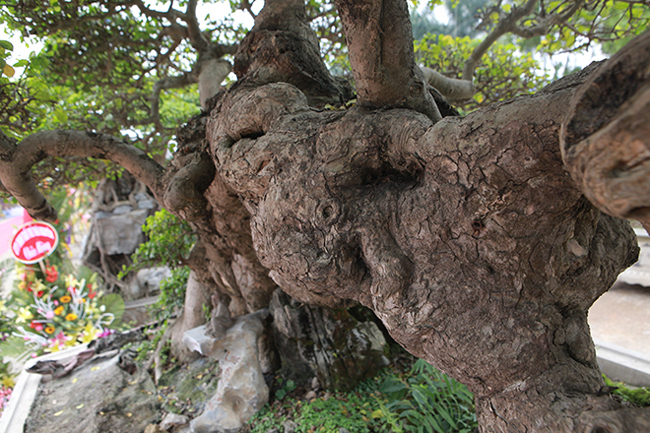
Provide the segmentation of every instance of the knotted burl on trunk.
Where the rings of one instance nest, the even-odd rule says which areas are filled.
[[[580,79],[575,79],[562,90],[502,103],[463,118],[446,118],[434,124],[426,116],[404,109],[370,111],[359,108],[341,111],[311,110],[303,93],[291,84],[276,83],[230,93],[208,123],[208,135],[219,176],[240,196],[252,216],[251,227],[256,253],[276,283],[292,296],[310,304],[338,306],[352,300],[372,308],[400,344],[465,383],[476,393],[479,419],[489,432],[538,425],[538,431],[589,430],[618,403],[603,395],[604,384],[600,376],[586,318],[588,307],[611,286],[620,271],[634,262],[638,251],[629,223],[601,214],[578,191],[563,167],[558,144],[560,114]]]

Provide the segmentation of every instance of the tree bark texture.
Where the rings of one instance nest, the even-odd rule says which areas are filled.
[[[302,3],[296,0],[269,0],[237,53],[234,69],[240,79],[230,90],[215,97],[210,115],[197,117],[179,132],[179,151],[163,175],[129,148],[137,163],[131,163],[166,208],[193,223],[206,250],[200,280],[211,279],[217,291],[231,295],[234,315],[266,306],[277,285],[300,302],[337,308],[358,302],[372,309],[400,345],[469,386],[475,394],[481,432],[616,432],[649,430],[650,414],[642,409],[624,408],[609,396],[598,367],[587,321],[587,309],[639,255],[634,234],[626,221],[601,213],[588,199],[615,216],[633,216],[649,207],[643,202],[629,206],[629,214],[610,210],[610,196],[589,192],[578,148],[587,142],[586,156],[593,152],[593,143],[609,142],[617,152],[630,152],[622,172],[634,175],[637,166],[645,167],[644,142],[650,115],[647,109],[648,34],[631,43],[638,59],[617,70],[617,59],[562,80],[534,96],[498,103],[462,118],[434,115],[428,91],[420,93],[421,75],[412,68],[404,31],[388,21],[403,22],[403,3],[393,0],[336,1],[346,30],[359,93],[359,106],[343,111],[322,109],[327,101],[341,100],[341,90],[322,65],[315,40],[302,20]],[[379,57],[358,51],[363,28],[369,29],[372,49],[382,52]],[[0,140],[0,160],[9,165],[20,152]],[[26,197],[33,197],[0,173],[4,186]],[[621,124],[621,134],[597,140],[613,125]],[[625,72],[625,79],[608,87],[598,77],[618,78]],[[404,79],[395,69],[402,60],[408,70]],[[616,93],[623,83],[632,90]],[[632,122],[617,122],[630,113]],[[563,147],[559,140],[564,118]],[[399,86],[401,97],[389,87]]]
[[[368,110],[365,105],[346,111],[320,111],[309,108],[307,97],[296,87],[280,81],[229,93],[212,113],[208,125],[208,137],[218,176],[239,196],[250,213],[253,244],[258,257],[279,287],[301,302],[337,307],[352,300],[372,308],[399,344],[468,385],[475,394],[481,431],[593,432],[602,431],[642,431],[650,419],[646,411],[622,408],[608,394],[597,365],[587,320],[587,308],[614,283],[618,273],[636,260],[638,248],[628,222],[601,213],[585,198],[565,170],[559,146],[560,128],[568,103],[590,74],[586,73],[564,80],[538,95],[497,104],[463,118],[447,117],[434,124],[429,117],[407,109]]]
[[[564,160],[574,179],[586,196],[603,211],[622,218],[634,218],[642,222],[646,230],[650,229],[650,125],[648,119],[650,111],[650,32],[646,32],[623,49],[585,83],[579,92],[574,96],[562,129],[562,149]]]

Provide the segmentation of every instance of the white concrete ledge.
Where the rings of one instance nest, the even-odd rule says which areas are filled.
[[[603,373],[613,380],[636,386],[650,387],[650,360],[647,355],[643,354],[600,340],[594,339],[596,350],[598,363]]]
[[[31,367],[39,361],[54,360],[64,363],[79,353],[87,349],[87,345],[80,345],[64,351],[49,354],[29,360],[24,367],[17,380],[8,405],[3,412],[0,418],[0,433],[23,433],[24,429],[24,425],[29,415],[33,403],[36,397],[41,380],[43,376],[39,374],[27,373],[26,369]]]

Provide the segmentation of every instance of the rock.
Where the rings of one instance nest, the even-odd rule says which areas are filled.
[[[139,244],[144,241],[144,235],[142,232],[142,226],[149,215],[149,210],[142,209],[120,215],[112,214],[111,216],[99,219],[94,219],[89,241],[87,243],[88,247],[97,249],[97,245],[101,245],[104,253],[108,255],[124,254],[129,255],[133,253]],[[84,254],[85,257],[93,253],[87,250]]]
[[[97,220],[107,218],[113,215],[111,214],[113,213],[101,211],[97,211],[93,216],[94,219]]]
[[[310,401],[313,399],[317,398],[317,395],[315,391],[311,390],[307,392],[304,397],[306,400]]]
[[[144,431],[144,433],[167,433],[167,432],[156,424],[150,424],[148,425],[147,425]]]
[[[113,215],[120,215],[127,214],[133,211],[133,207],[129,205],[123,205],[115,207],[112,211]]]
[[[319,383],[318,377],[314,376],[312,379],[311,384],[311,389],[315,391],[318,391],[320,388],[320,381]]]
[[[280,433],[276,428],[272,428],[268,430],[264,433]]]
[[[158,207],[157,202],[151,199],[146,199],[148,200],[142,200],[138,201],[138,208],[141,209],[155,209]]]
[[[288,420],[282,423],[282,424],[284,431],[284,433],[295,433],[295,431],[298,426],[294,421]]]
[[[147,268],[139,270],[136,275],[130,283],[128,287],[130,293],[124,293],[125,297],[129,299],[138,299],[153,295],[159,291],[160,283],[171,275],[171,270],[167,267],[157,267],[155,268]]]
[[[189,423],[189,418],[186,416],[173,413],[168,413],[163,419],[159,425],[163,430],[171,431],[173,429],[185,425]]]
[[[384,353],[386,342],[377,324],[369,320],[361,322],[356,319],[345,309],[330,309],[305,305],[294,300],[278,288],[273,294],[269,308],[273,317],[273,336],[282,360],[282,376],[299,384],[313,384],[313,376],[323,387],[344,390],[352,389],[359,381],[373,376],[382,368],[390,363]]]
[[[262,320],[268,315],[268,310],[261,310],[255,313],[238,317],[222,338],[216,339],[207,335],[205,326],[193,329],[185,333],[183,340],[188,347],[219,361],[222,373],[215,395],[206,403],[204,412],[191,422],[191,430],[196,433],[236,433],[256,413],[268,402],[269,391],[259,365],[257,341],[263,330]]]
[[[139,192],[134,195],[134,197],[135,201],[139,202],[145,200],[150,200],[151,198],[147,193],[141,192]]]
[[[145,370],[140,369],[132,376],[118,368],[118,355],[110,358],[98,358],[87,362],[75,370],[69,375],[40,385],[39,394],[34,402],[24,429],[24,433],[85,433],[130,432],[144,431],[147,426],[157,421],[159,408],[154,384]]]

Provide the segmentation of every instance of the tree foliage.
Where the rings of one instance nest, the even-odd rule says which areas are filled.
[[[522,53],[517,45],[511,42],[507,43],[496,42],[482,58],[476,69],[474,81],[476,90],[472,98],[466,101],[457,101],[456,105],[460,107],[465,111],[472,111],[479,107],[486,106],[495,102],[511,98],[524,94],[532,94],[550,83],[550,77],[548,73],[543,71],[539,61],[530,53]],[[418,61],[422,65],[439,71],[447,77],[460,79],[464,65],[479,42],[468,37],[454,37],[447,35],[429,35],[415,42],[415,50]]]

